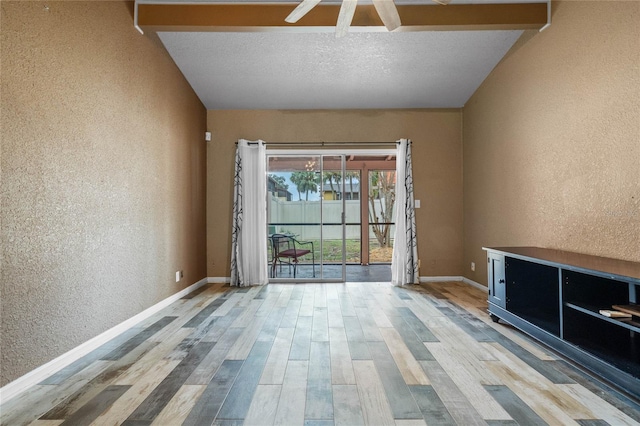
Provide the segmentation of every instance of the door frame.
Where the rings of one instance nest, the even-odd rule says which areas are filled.
[[[269,172],[268,165],[268,156],[320,156],[341,156],[342,168],[341,172],[343,177],[340,184],[341,193],[345,194],[345,175],[347,171],[354,170],[360,171],[360,216],[361,238],[360,260],[362,265],[369,265],[369,246],[368,183],[370,170],[397,170],[395,158],[397,154],[396,149],[335,149],[331,148],[319,149],[308,149],[300,147],[284,149],[280,148],[270,148],[266,146],[267,173]],[[345,210],[345,197],[342,197],[342,277],[338,279],[327,279],[322,277],[322,261],[320,265],[320,277],[310,280],[314,282],[344,282],[346,278],[346,233]],[[309,278],[269,278],[269,282],[310,282]],[[356,156],[372,156],[385,157],[385,160],[368,160],[349,161],[348,157],[352,159]],[[320,213],[320,249],[322,254],[322,246],[323,242],[322,233],[323,220],[322,215],[322,198],[321,196]],[[268,222],[265,226],[265,232],[268,232]],[[321,172],[325,169],[321,167]],[[393,156],[393,162],[390,161]]]
[[[369,205],[368,201],[369,193],[369,172],[377,170],[391,170],[396,171],[396,163],[395,158],[396,154],[395,150],[392,155],[387,155],[386,160],[363,161],[347,162],[346,171],[352,170],[356,170],[360,171],[360,193],[361,201],[360,205],[361,213],[360,211],[361,241],[361,264],[365,266],[369,264],[369,250],[370,246],[369,241],[370,227],[369,216]],[[390,157],[394,157],[392,163]]]

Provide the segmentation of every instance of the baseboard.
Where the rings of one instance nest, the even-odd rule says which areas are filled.
[[[488,292],[488,287],[484,285],[465,277],[462,277],[462,281],[467,284],[480,290],[486,292]]]
[[[419,278],[419,282],[463,282],[474,287],[487,292],[487,287],[483,285],[465,277],[461,276],[424,276]],[[208,283],[230,283],[230,277],[208,277],[206,279]]]
[[[165,299],[97,336],[76,347],[47,363],[35,369],[0,388],[0,403],[4,403],[31,387],[41,382],[63,368],[69,365],[138,323],[147,318],[179,299],[201,287],[201,286],[210,282],[208,278],[203,278],[197,282]]]
[[[419,282],[458,282],[463,280],[463,276],[421,276],[423,277],[419,277]]]
[[[479,283],[465,277],[461,276],[424,276],[419,278],[419,282],[462,282],[483,291],[487,292],[489,288]]]

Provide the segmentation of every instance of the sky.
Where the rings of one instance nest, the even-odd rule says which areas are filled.
[[[296,190],[296,185],[292,183],[290,179],[292,172],[283,172],[280,171],[276,172],[271,172],[268,174],[276,176],[282,176],[285,178],[285,182],[288,186],[288,190],[292,195],[292,201],[298,201],[300,200],[297,189]],[[308,200],[311,201],[320,201],[320,192],[314,193],[310,192]],[[305,192],[301,194],[302,200],[306,200]],[[357,179],[354,179],[354,184],[358,183]]]
[[[272,172],[268,174],[276,176],[282,176],[285,178],[285,182],[288,186],[288,190],[292,195],[292,201],[298,201],[300,200],[297,189],[296,190],[296,185],[292,183],[290,179],[292,172]],[[320,201],[320,192],[316,193],[309,193],[309,201]],[[303,200],[307,199],[306,198],[305,193],[301,194]]]

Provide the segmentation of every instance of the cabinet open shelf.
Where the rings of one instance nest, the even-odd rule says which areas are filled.
[[[572,344],[577,346],[586,352],[604,361],[639,380],[640,378],[640,340],[632,337],[639,331],[638,327],[631,327],[623,322],[611,319],[595,313],[590,310],[579,308],[581,309],[572,309],[565,313],[564,339]]]
[[[640,365],[637,359],[631,359],[628,355],[630,348],[625,348],[624,352],[616,351],[612,351],[610,347],[597,345],[589,338],[572,340],[571,343],[598,358],[610,364],[615,366],[622,371],[636,378],[640,376]]]
[[[599,313],[600,309],[590,306],[581,306],[576,304],[565,302],[564,305],[566,307],[583,313],[597,318],[604,321],[623,327],[635,332],[640,332],[640,322],[636,321],[632,319],[624,319],[607,317]]]

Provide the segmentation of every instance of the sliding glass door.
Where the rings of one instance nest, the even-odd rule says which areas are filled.
[[[313,153],[307,154],[301,153],[291,154],[267,154],[267,230],[269,247],[270,281],[345,281],[345,198],[344,193],[345,155]]]

